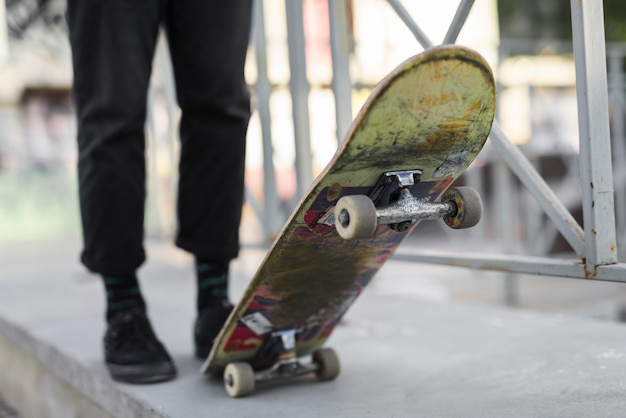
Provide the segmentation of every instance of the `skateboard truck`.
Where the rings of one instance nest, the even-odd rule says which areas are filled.
[[[223,376],[225,389],[231,397],[241,397],[249,394],[254,391],[256,384],[266,383],[294,378],[314,373],[319,381],[331,380],[338,376],[340,369],[340,365],[338,357],[334,350],[327,348],[319,349],[312,354],[312,361],[308,363],[303,362],[297,355],[296,348],[296,337],[300,329],[273,332],[272,337],[280,340],[283,350],[274,365],[267,369],[255,372],[250,364],[245,362],[231,363],[227,365]]]
[[[278,357],[277,362],[270,368],[255,374],[255,380],[258,382],[265,382],[288,377],[294,377],[316,372],[318,368],[315,364],[305,364],[299,361],[296,352],[296,336],[299,330],[276,331],[273,336],[280,339],[282,343],[283,351]]]
[[[360,239],[371,238],[375,233],[378,225],[384,224],[399,232],[405,231],[412,225],[419,221],[441,219],[449,226],[455,229],[468,228],[476,225],[481,218],[483,205],[479,194],[473,189],[469,187],[460,187],[448,189],[442,196],[439,202],[432,201],[430,197],[416,198],[410,190],[420,181],[421,170],[410,170],[384,173],[369,195],[350,195],[342,197],[338,202],[335,208],[336,230],[343,239]]]

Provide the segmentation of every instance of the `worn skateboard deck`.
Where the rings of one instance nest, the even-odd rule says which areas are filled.
[[[414,195],[437,201],[448,187],[463,173],[483,147],[491,128],[495,111],[495,87],[492,72],[483,58],[472,50],[455,46],[444,46],[428,50],[407,60],[378,84],[353,122],[348,134],[324,171],[316,180],[274,243],[239,303],[224,326],[202,370],[206,373],[217,373],[233,362],[248,362],[256,369],[272,366],[276,353],[276,331],[298,330],[296,350],[299,356],[306,356],[322,346],[344,314],[415,225],[400,233],[386,225],[378,225],[374,237],[367,239],[343,240],[335,230],[333,209],[342,195],[369,194],[384,172],[420,169],[420,181],[411,189]]]

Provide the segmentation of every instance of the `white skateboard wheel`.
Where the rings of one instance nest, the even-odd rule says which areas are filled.
[[[443,221],[452,229],[461,229],[473,227],[480,221],[483,211],[483,205],[481,197],[475,189],[465,186],[448,189],[443,195],[441,199],[442,202],[452,202],[456,207],[456,212],[452,215],[443,217]]]
[[[253,368],[248,363],[242,362],[237,363],[232,363],[228,364],[224,371],[224,385],[227,392],[232,398],[242,397],[250,394],[254,391],[255,385],[255,377]]]
[[[332,348],[323,348],[313,353],[313,361],[318,367],[316,374],[317,379],[321,381],[326,381],[335,379],[340,374],[340,362],[337,353]]]
[[[356,239],[370,238],[374,235],[377,225],[377,220],[376,209],[371,199],[364,195],[343,196],[338,202],[334,210],[336,230],[341,237],[347,240]]]

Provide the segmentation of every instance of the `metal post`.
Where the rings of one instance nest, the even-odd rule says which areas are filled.
[[[351,47],[350,35],[347,27],[348,23],[347,0],[328,0],[330,29],[330,37],[333,71],[332,89],[335,97],[336,121],[337,141],[340,142],[346,134],[352,121],[352,87],[349,68],[349,59]]]
[[[494,188],[496,203],[496,222],[497,228],[496,233],[499,247],[503,253],[512,254],[516,253],[515,240],[516,229],[515,224],[516,215],[515,210],[517,206],[514,201],[515,197],[514,189],[515,185],[510,170],[502,160],[497,160],[493,162],[495,175],[494,184]],[[513,306],[518,305],[519,301],[518,288],[516,275],[510,272],[504,273],[503,292],[504,300],[507,305]]]
[[[263,157],[263,181],[264,207],[260,211],[258,205],[253,204],[253,208],[260,212],[256,214],[260,218],[266,237],[270,237],[278,234],[286,217],[282,212],[279,203],[273,159],[274,153],[272,142],[270,106],[271,85],[268,75],[268,71],[263,0],[255,0],[253,12],[254,25],[253,30],[253,39],[257,68],[257,80],[255,85],[256,107],[261,125]],[[247,198],[252,201],[252,195]]]
[[[586,269],[590,274],[596,271],[597,266],[617,263],[615,222],[608,107],[608,90],[606,70],[606,50],[605,52],[603,9],[601,0],[571,0],[578,107],[581,177],[582,185],[585,238],[585,257]]]
[[[303,5],[301,0],[285,0],[287,27],[287,35],[290,69],[290,80],[289,84],[292,102],[295,143],[297,186],[298,199],[302,198],[313,181],[312,156],[310,141],[310,129],[308,109],[308,101],[310,88],[306,70],[305,43],[303,20]]]
[[[610,99],[612,111],[611,126],[611,130],[613,153],[613,162],[619,169],[614,172],[616,189],[615,198],[617,232],[618,243],[622,244],[624,238],[626,233],[626,220],[623,218],[626,213],[626,196],[624,184],[625,184],[626,170],[622,167],[626,167],[626,127],[625,120],[626,114],[624,97],[623,64],[624,53],[622,49],[616,47],[611,50],[609,54],[609,72],[608,77],[610,89]]]
[[[8,57],[9,53],[8,46],[8,29],[6,23],[6,5],[5,0],[0,0],[0,53],[0,63],[5,61]]]

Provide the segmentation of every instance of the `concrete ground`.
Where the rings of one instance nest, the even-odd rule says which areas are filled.
[[[138,416],[201,417],[230,415],[239,417],[296,415],[306,417],[326,416],[349,417],[377,416],[508,417],[531,416],[623,416],[626,403],[626,331],[622,324],[561,314],[508,308],[498,305],[450,299],[438,285],[461,275],[476,275],[466,270],[390,261],[346,316],[329,341],[342,357],[342,374],[334,381],[320,384],[310,377],[288,384],[258,389],[250,398],[230,399],[219,381],[199,375],[200,362],[192,358],[191,330],[193,319],[194,281],[189,257],[165,243],[149,244],[149,261],[139,274],[155,329],[176,360],[180,376],[173,382],[143,386],[111,382],[102,363],[101,339],[104,329],[104,298],[99,279],[84,272],[77,261],[78,242],[70,241],[4,246],[0,254],[0,317],[5,322],[0,328],[13,341],[27,340],[27,350],[61,377],[47,380],[37,400],[45,416],[82,416],[76,405],[83,400],[59,400],[60,386],[72,384],[103,411],[102,416]],[[232,299],[240,296],[266,250],[247,247],[233,266]],[[0,380],[0,393],[25,417],[32,415],[20,404],[31,402],[12,389],[23,377],[24,369],[11,364],[1,365],[3,344],[0,337],[0,365],[5,369]]]

